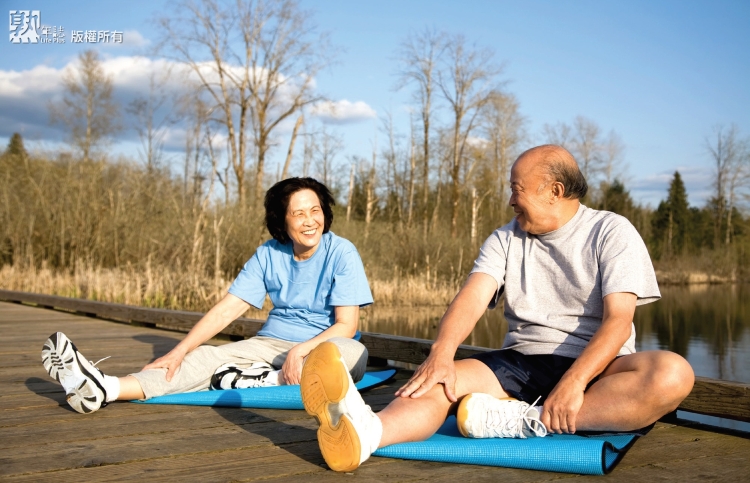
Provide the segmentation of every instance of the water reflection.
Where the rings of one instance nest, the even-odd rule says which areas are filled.
[[[445,311],[446,307],[381,307],[371,306],[364,310],[364,319],[362,323],[362,331],[374,332],[433,340],[437,334],[437,327],[440,320]],[[464,343],[468,345],[495,348],[501,347],[508,328],[507,323],[500,310],[487,310]]]
[[[700,285],[662,288],[662,301],[637,308],[635,320],[638,350],[665,349],[679,353],[688,359],[697,375],[741,382],[750,382],[750,322],[748,318],[750,311],[749,286],[745,284],[729,284],[725,285]]]

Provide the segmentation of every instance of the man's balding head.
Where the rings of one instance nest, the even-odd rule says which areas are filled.
[[[535,147],[526,151],[519,156],[516,163],[529,163],[529,167],[533,167],[542,170],[546,179],[545,186],[552,182],[560,182],[564,188],[564,198],[573,199],[580,199],[586,196],[588,188],[587,183],[571,153],[561,146],[548,144]]]

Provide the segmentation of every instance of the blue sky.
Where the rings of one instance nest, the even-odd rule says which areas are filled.
[[[381,125],[380,116],[392,111],[398,130],[408,133],[409,90],[395,91],[397,46],[408,34],[429,27],[461,34],[478,46],[493,48],[497,64],[503,64],[506,89],[517,97],[531,137],[529,147],[544,140],[540,132],[545,123],[570,122],[579,114],[596,122],[605,133],[614,130],[625,144],[626,184],[636,200],[654,205],[664,196],[673,171],[680,170],[686,182],[691,204],[702,205],[710,188],[711,165],[705,142],[716,126],[736,124],[742,137],[750,136],[750,1],[469,1],[463,2],[397,1],[362,2],[302,1],[303,7],[315,11],[314,19],[340,49],[336,64],[317,77],[318,90],[335,100],[365,105],[365,115],[355,115],[329,127],[343,138],[345,147],[338,160],[344,164],[347,154],[369,154],[374,137]],[[40,10],[43,25],[62,26],[67,34],[65,45],[19,45],[0,41],[0,142],[5,144],[11,132],[21,131],[31,145],[53,146],[64,138],[60,130],[47,124],[46,105],[55,94],[61,70],[90,44],[70,44],[70,30],[117,30],[125,32],[123,45],[100,45],[101,53],[116,67],[118,60],[144,53],[159,32],[152,19],[169,11],[169,3],[157,0],[120,2],[0,1],[5,11],[12,9]],[[138,85],[131,68],[121,67],[119,82],[123,92],[137,93]],[[112,149],[133,155],[138,144],[132,131]],[[18,77],[31,78],[19,89]]]

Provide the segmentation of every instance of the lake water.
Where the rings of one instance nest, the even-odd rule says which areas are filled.
[[[637,351],[660,349],[670,350],[682,355],[691,363],[696,375],[732,381],[750,383],[750,284],[730,284],[712,285],[703,284],[686,286],[665,286],[661,288],[662,300],[638,307],[635,314],[636,346]],[[373,307],[369,309],[361,330],[428,339],[434,339],[439,321],[444,311],[443,307],[427,308]],[[500,310],[487,311],[464,344],[500,349],[508,326]],[[750,431],[750,424],[678,412],[680,416],[716,425]]]

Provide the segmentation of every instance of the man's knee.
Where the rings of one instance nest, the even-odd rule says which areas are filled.
[[[655,397],[662,402],[668,411],[674,410],[688,395],[692,389],[694,382],[694,373],[689,363],[682,357],[675,353],[664,351],[658,351],[654,356],[648,371],[648,378],[650,389]]]

